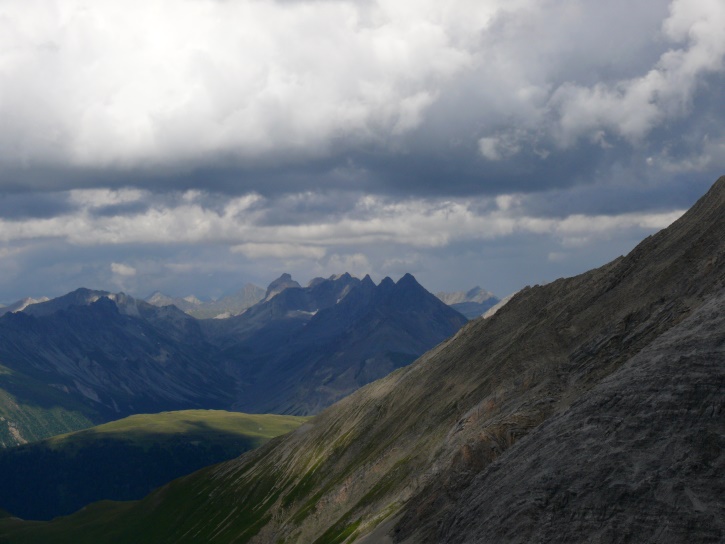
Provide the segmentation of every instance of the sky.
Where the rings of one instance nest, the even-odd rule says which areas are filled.
[[[410,272],[430,291],[457,291],[479,285],[502,297],[523,287],[578,274],[628,252],[642,239],[671,223],[696,201],[725,170],[725,1],[713,0],[241,0],[0,0],[0,303],[28,296],[57,296],[82,286],[145,297],[157,289],[174,296],[218,297],[251,282],[263,287],[285,271],[302,283],[345,271],[377,280]]]

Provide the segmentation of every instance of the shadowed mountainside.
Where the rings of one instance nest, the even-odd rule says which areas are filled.
[[[137,415],[88,429],[0,451],[0,506],[26,519],[46,519],[71,513],[91,502],[103,499],[126,500],[139,499],[160,485],[206,466],[233,458],[301,425],[306,418],[268,414],[254,415],[213,410],[188,410],[184,411]]]
[[[289,543],[502,541],[575,542],[615,539],[666,542],[721,542],[724,532],[719,475],[723,470],[723,299],[725,287],[725,176],[688,213],[666,229],[646,239],[628,255],[582,275],[523,290],[490,318],[473,322],[409,366],[350,395],[296,431],[239,458],[175,481],[136,503],[98,505],[43,525],[5,518],[0,521],[0,534],[10,542],[233,542]],[[526,481],[514,478],[532,478],[531,494]]]
[[[227,358],[245,362],[239,366],[241,387],[234,408],[243,411],[259,411],[303,415],[317,412],[360,387],[411,362],[428,349],[448,338],[465,324],[466,319],[425,290],[411,275],[407,274],[396,283],[386,277],[377,287],[367,275],[362,281],[345,274],[336,278],[316,283],[307,288],[287,288],[268,301],[255,306],[239,317],[224,321],[223,325],[232,327],[233,333],[225,329],[225,339],[238,339],[224,351]]]
[[[135,413],[150,413],[167,409],[228,407],[233,399],[233,387],[224,371],[208,356],[214,349],[205,339],[197,321],[172,306],[159,308],[124,295],[80,289],[62,297],[27,307],[23,312],[7,314],[0,319],[0,362],[6,371],[0,377],[0,387],[15,399],[16,404],[51,408],[55,405],[81,413],[96,423]]]

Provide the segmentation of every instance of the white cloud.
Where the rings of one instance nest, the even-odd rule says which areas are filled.
[[[511,158],[521,150],[521,145],[517,142],[518,138],[512,134],[508,133],[501,136],[489,137],[484,137],[479,140],[479,150],[482,155],[489,160],[494,161],[498,161]]]
[[[274,211],[275,203],[256,194],[230,199],[222,210],[206,208],[199,203],[160,204],[133,215],[98,216],[91,212],[105,197],[99,199],[97,190],[88,195],[76,190],[74,198],[85,205],[81,211],[48,219],[0,220],[0,240],[7,243],[50,238],[58,238],[79,246],[130,244],[226,244],[233,251],[252,258],[320,259],[337,247],[356,247],[395,244],[423,249],[446,247],[456,241],[501,239],[518,233],[547,234],[569,239],[628,229],[652,230],[665,227],[681,215],[682,211],[655,213],[628,213],[616,215],[591,215],[575,214],[562,218],[539,217],[526,212],[526,198],[521,195],[499,196],[493,209],[488,199],[408,199],[395,201],[373,195],[361,196],[348,212],[309,217],[293,224],[268,224],[267,214]],[[114,273],[131,276],[133,269],[114,262]],[[302,203],[314,203],[316,195],[309,193],[298,199]]]
[[[162,167],[164,174],[121,181],[166,190],[176,183],[189,190],[189,179],[178,181],[169,172],[196,172],[195,167],[252,168],[221,183],[233,191],[238,183],[265,193],[270,171],[287,168],[304,173],[306,161],[333,158],[329,179],[339,188],[359,189],[361,183],[393,178],[397,172],[385,171],[387,157],[430,158],[432,148],[444,162],[453,150],[466,150],[461,171],[481,157],[498,164],[482,165],[516,170],[516,159],[538,157],[555,164],[558,152],[588,141],[608,150],[641,142],[693,112],[693,101],[707,76],[723,71],[725,8],[720,0],[614,0],[604,3],[581,0],[455,0],[443,3],[432,0],[299,1],[133,0],[120,4],[111,0],[5,0],[0,8],[0,166],[33,172],[32,168],[66,166],[95,173],[109,169]],[[455,170],[442,188],[459,183],[471,192],[503,183],[484,171],[481,181],[457,180]],[[688,170],[712,167],[704,149],[693,151]],[[191,204],[203,195],[206,181],[200,175],[184,198]],[[46,186],[81,183],[72,177],[39,175]],[[93,199],[134,199],[134,194],[113,196],[104,188]],[[343,168],[349,154],[355,157],[356,165]],[[9,176],[2,176],[0,183],[18,183]],[[301,180],[292,192],[308,189]],[[285,178],[285,190],[298,178]],[[541,183],[566,183],[572,180],[546,180]]]
[[[325,269],[330,274],[342,271],[347,271],[356,276],[362,277],[370,272],[372,267],[370,262],[365,254],[359,252],[350,254],[334,254],[330,256],[326,264]]]
[[[240,253],[252,259],[274,257],[272,258],[285,259],[301,258],[312,259],[320,259],[325,256],[326,251],[323,247],[319,247],[307,245],[282,243],[245,243],[231,247],[231,251],[235,253]]]
[[[0,157],[5,160],[67,162],[91,166],[125,166],[195,160],[231,153],[243,159],[271,153],[313,156],[326,153],[334,141],[342,137],[365,141],[404,133],[418,126],[426,109],[435,101],[439,86],[470,63],[470,53],[452,32],[454,28],[469,36],[495,13],[498,2],[477,3],[460,0],[443,9],[432,0],[410,3],[334,1],[326,2],[221,2],[213,0],[132,0],[128,2],[65,0],[5,1],[0,9],[0,88],[0,115],[4,120],[0,135]]]
[[[670,6],[670,15],[662,24],[663,35],[676,47],[667,50],[645,74],[611,83],[600,82],[590,86],[567,82],[560,86],[552,95],[550,105],[558,115],[558,138],[562,146],[570,146],[580,137],[601,138],[604,129],[633,142],[641,140],[654,128],[669,119],[675,119],[689,112],[695,90],[705,74],[722,71],[725,52],[725,4],[718,0],[674,0]]]
[[[137,272],[135,268],[131,266],[121,263],[115,263],[115,262],[111,264],[111,271],[115,274],[119,276],[126,277],[131,277],[135,276]]]
[[[92,208],[112,205],[125,204],[139,201],[148,196],[147,192],[142,190],[125,188],[116,190],[104,189],[95,189],[73,190],[69,191],[69,201],[85,207]]]

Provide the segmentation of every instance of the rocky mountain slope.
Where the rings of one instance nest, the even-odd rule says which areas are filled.
[[[4,314],[13,312],[22,311],[31,305],[48,301],[50,299],[47,297],[41,297],[37,299],[29,297],[25,298],[10,304],[1,306],[0,309],[0,316],[4,315]]]
[[[30,524],[11,518],[0,519],[0,535],[9,542],[293,542],[315,543],[370,542],[720,542],[725,535],[721,498],[724,457],[722,304],[725,293],[725,176],[685,215],[668,228],[642,242],[629,255],[579,276],[523,290],[489,319],[475,321],[413,363],[343,399],[294,432],[237,459],[175,481],[137,503],[99,505],[46,524]]]
[[[721,291],[679,324],[655,340],[564,412],[557,414],[479,474],[458,499],[431,542],[579,542],[585,534],[589,541],[612,542],[626,538],[634,542],[722,542],[725,528],[722,499],[725,495],[725,442],[723,418],[725,414],[725,292]]]

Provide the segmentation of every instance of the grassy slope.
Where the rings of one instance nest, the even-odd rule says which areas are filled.
[[[137,415],[89,429],[55,437],[0,452],[0,506],[18,516],[31,519],[47,519],[72,512],[91,502],[103,499],[127,500],[140,498],[159,485],[205,466],[235,457],[299,426],[306,418],[268,414],[254,415],[212,410],[190,410],[184,411]]]
[[[151,414],[139,414],[84,430],[52,437],[45,442],[52,448],[77,448],[82,445],[91,444],[100,438],[129,440],[139,445],[147,447],[163,439],[175,436],[194,437],[201,439],[212,439],[217,436],[241,436],[252,441],[255,447],[278,435],[286,433],[298,427],[307,418],[270,414],[248,414],[218,410],[185,410]]]
[[[62,433],[65,433],[92,426],[95,414],[86,407],[69,399],[67,395],[61,391],[40,383],[34,379],[0,365],[0,449],[39,440]],[[45,403],[39,404],[31,399],[43,398]]]

